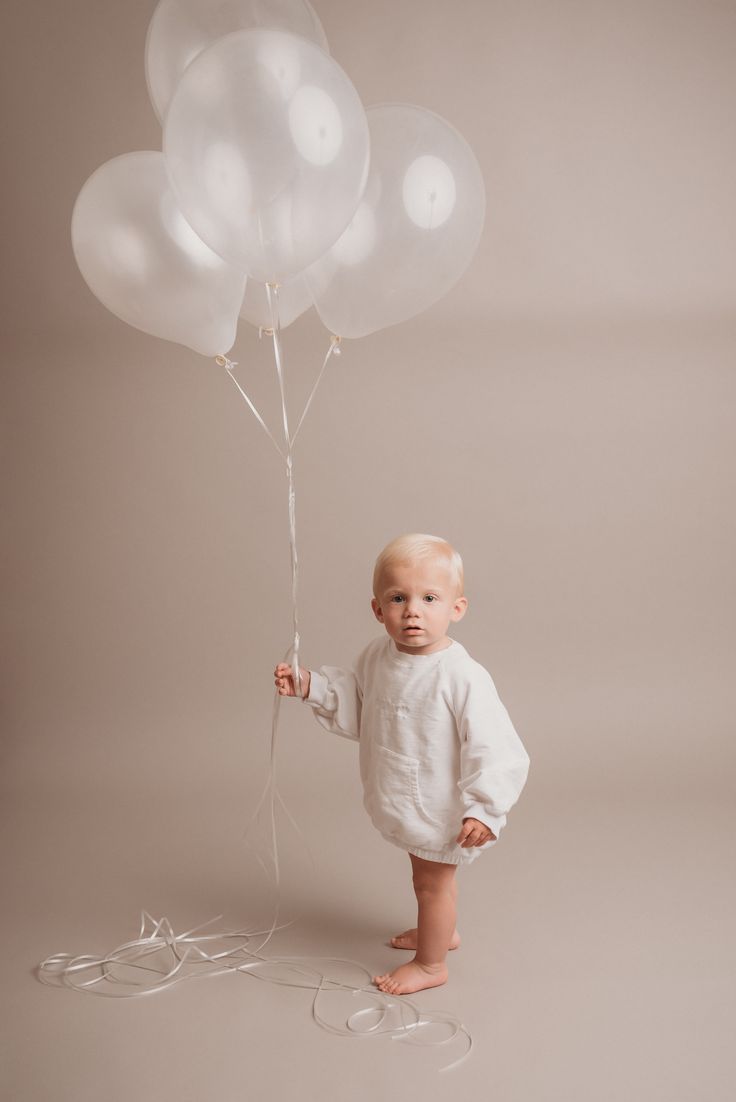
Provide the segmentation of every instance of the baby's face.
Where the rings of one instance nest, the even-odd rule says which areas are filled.
[[[458,594],[448,565],[442,560],[423,559],[417,562],[394,564],[387,567],[379,579],[378,592],[372,601],[372,607],[377,619],[382,623],[400,651],[415,654],[429,654],[449,646],[450,642],[447,632],[450,623],[461,619],[467,607],[467,600]]]

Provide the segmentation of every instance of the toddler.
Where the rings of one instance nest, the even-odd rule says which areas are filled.
[[[462,619],[467,609],[461,557],[443,538],[412,533],[395,538],[379,555],[374,569],[372,610],[388,634],[372,641],[360,654],[351,670],[325,666],[314,672],[300,668],[301,695],[325,729],[358,742],[364,806],[383,838],[409,853],[418,908],[417,927],[391,938],[393,948],[415,951],[413,958],[390,972],[373,977],[373,984],[390,995],[408,994],[447,982],[446,954],[461,943],[456,927],[456,868],[468,864],[496,842],[511,807],[516,803],[527,778],[529,759],[487,671],[447,634],[449,625]],[[281,696],[297,696],[292,667],[280,663],[274,671],[276,688]]]

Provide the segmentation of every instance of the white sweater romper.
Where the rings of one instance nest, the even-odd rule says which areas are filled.
[[[495,843],[526,781],[530,760],[498,695],[490,674],[455,640],[445,649],[424,656],[400,652],[389,635],[371,642],[359,655],[353,670],[324,666],[312,673],[308,702],[319,722],[331,732],[359,742],[360,771],[364,792],[364,805],[374,825],[386,840],[426,860],[465,865]],[[474,817],[487,825],[496,837],[480,847],[463,848],[455,842],[465,817]]]

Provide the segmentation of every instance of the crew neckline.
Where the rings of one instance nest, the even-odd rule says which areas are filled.
[[[437,651],[426,654],[412,654],[405,652],[399,650],[394,640],[389,635],[387,639],[389,655],[396,664],[411,666],[419,662],[433,660],[439,661],[446,654],[459,646],[456,640],[451,638],[448,646]]]

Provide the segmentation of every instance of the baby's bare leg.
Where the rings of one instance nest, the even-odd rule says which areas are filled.
[[[456,866],[422,859],[410,854],[413,870],[413,882],[418,904],[418,921],[416,954],[413,960],[389,973],[374,977],[373,982],[382,990],[391,994],[406,994],[443,984],[448,979],[445,959],[455,931],[457,888],[455,878]]]

